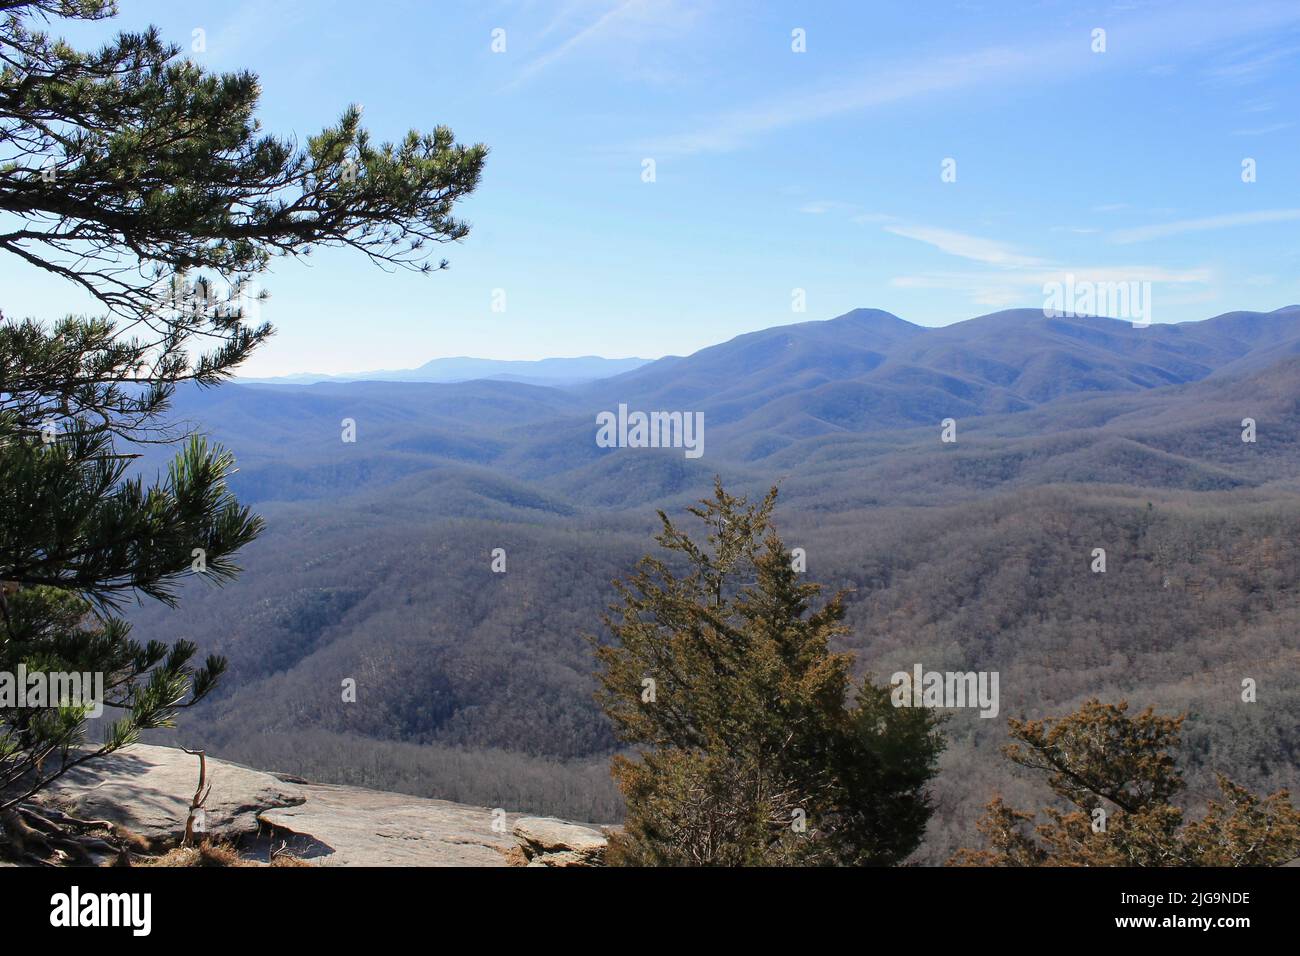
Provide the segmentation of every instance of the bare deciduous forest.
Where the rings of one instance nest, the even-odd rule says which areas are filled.
[[[1043,803],[1048,795],[996,756],[1006,737],[1005,717],[1065,712],[1091,696],[1189,714],[1184,751],[1193,800],[1210,792],[1211,769],[1263,790],[1296,785],[1300,690],[1297,685],[1300,561],[1293,361],[1256,371],[1121,395],[1073,393],[1025,411],[963,420],[960,441],[944,447],[935,428],[828,433],[798,440],[764,456],[686,464],[677,452],[617,453],[584,466],[584,482],[546,458],[551,434],[586,443],[581,423],[543,417],[571,411],[573,393],[548,389],[531,425],[512,424],[509,385],[325,387],[271,393],[235,388],[214,429],[274,430],[282,403],[297,413],[302,456],[259,451],[255,437],[239,478],[271,529],[246,554],[246,573],[236,588],[189,587],[180,613],[142,608],[139,627],[190,636],[230,657],[233,681],[184,725],[183,738],[229,758],[330,780],[592,820],[618,820],[621,804],[605,768],[616,743],[593,699],[592,660],[585,640],[613,595],[609,584],[651,548],[652,512],[631,502],[648,494],[671,513],[697,497],[715,470],[744,488],[771,476],[783,486],[776,521],[787,543],[806,550],[809,579],[849,590],[846,640],[860,673],[888,674],[913,667],[1000,672],[1002,705],[996,720],[958,711],[944,727],[950,739],[936,787],[938,806],[917,862],[938,863],[972,840],[978,810],[997,792],[1024,806]],[[349,408],[363,422],[395,414],[399,398],[413,414],[442,416],[439,442],[418,439],[422,427],[406,421],[372,430],[353,454],[327,452],[315,426]],[[1258,444],[1242,443],[1238,421],[1249,411],[1263,422]],[[484,455],[508,462],[482,483],[472,459]],[[243,391],[258,405],[258,421],[237,418]],[[340,705],[340,680],[357,680],[357,703]],[[491,571],[493,548],[507,552],[506,574]],[[1267,706],[1241,700],[1247,678]],[[463,421],[453,428],[447,406],[459,401]],[[1093,571],[1096,548],[1105,549],[1105,573]]]

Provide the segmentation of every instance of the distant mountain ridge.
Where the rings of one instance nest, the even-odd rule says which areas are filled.
[[[1262,445],[1259,460],[1221,466],[1222,447],[1206,444],[1207,430],[1256,416],[1275,438],[1294,429],[1287,388],[1300,394],[1300,306],[1265,313],[1235,312],[1194,323],[1144,327],[1108,318],[1047,318],[1038,310],[1006,310],[937,329],[918,326],[881,310],[861,309],[827,321],[806,322],[749,333],[684,357],[667,357],[612,377],[565,388],[498,380],[458,382],[331,382],[302,386],[227,386],[214,390],[181,389],[174,410],[235,451],[241,467],[233,486],[250,503],[397,494],[404,505],[424,500],[442,516],[526,512],[573,515],[583,510],[673,505],[706,488],[710,474],[726,470],[758,485],[781,476],[791,491],[840,502],[896,501],[921,495],[925,483],[907,476],[942,476],[951,492],[1065,480],[1103,481],[1129,472],[1168,487],[1231,487],[1278,479],[1295,449],[1288,443]],[[619,407],[703,413],[703,459],[684,462],[680,449],[606,449],[595,444],[596,415]],[[980,438],[935,459],[938,422],[956,418],[962,435]],[[357,444],[339,444],[339,422],[346,417],[357,422]],[[165,448],[147,452],[144,467],[160,466]],[[1153,433],[1157,425],[1190,433],[1181,438]],[[1256,389],[1261,375],[1282,386]]]
[[[591,635],[615,594],[607,582],[629,575],[659,529],[655,509],[677,517],[721,478],[730,492],[754,496],[780,485],[779,524],[784,540],[805,550],[810,578],[848,591],[843,649],[857,652],[857,669],[885,675],[915,664],[1000,672],[1006,713],[1059,714],[1092,695],[1195,715],[1193,752],[1267,786],[1296,786],[1300,686],[1300,307],[1231,313],[1191,324],[1141,327],[1106,318],[1048,318],[1035,309],[1000,312],[941,328],[923,328],[876,309],[754,332],[683,357],[667,357],[607,379],[561,388],[507,381],[329,383],[178,389],[173,410],[237,454],[232,489],[267,521],[267,533],[239,556],[247,572],[225,589],[190,581],[178,612],[152,604],[131,611],[140,638],[188,637],[231,659],[231,678],[184,731],[212,754],[346,784],[399,789],[582,819],[615,819],[619,812],[606,761],[618,744],[593,701]],[[927,861],[938,862],[969,840],[980,805],[1007,782],[996,756],[1006,737],[1000,722],[956,717],[941,798],[954,808],[943,828],[927,835]],[[600,447],[596,416],[618,407],[704,413],[704,457],[687,459],[680,448]],[[1243,673],[1276,690],[1268,711],[1235,704]],[[339,707],[339,679],[361,674],[359,702]],[[175,449],[156,448],[135,465],[153,472]],[[1108,573],[1092,573],[1097,547],[1109,554]],[[941,421],[956,419],[956,442],[941,441]],[[491,567],[496,548],[508,555],[508,574]],[[355,442],[340,437],[343,421],[355,425]]]
[[[266,378],[238,378],[238,382],[245,384],[304,385],[328,382],[365,382],[369,381],[454,383],[477,380],[496,380],[555,386],[576,385],[627,372],[652,361],[640,358],[609,359],[598,356],[564,357],[535,360],[495,360],[462,356],[434,359],[414,369],[396,370],[382,370],[335,375],[308,373]]]
[[[745,421],[761,413],[751,424],[803,435],[842,428],[857,431],[930,422],[941,409],[953,417],[1022,411],[1076,392],[1127,392],[1195,381],[1264,353],[1279,359],[1300,349],[1300,305],[1265,313],[1232,312],[1199,322],[1136,328],[1127,321],[1098,317],[1048,318],[1038,309],[1007,310],[940,327],[920,327],[881,310],[859,309],[830,320],[782,326],[744,335],[684,358],[667,358],[583,388],[580,393],[608,401],[617,396],[658,407],[702,407],[717,424]]]

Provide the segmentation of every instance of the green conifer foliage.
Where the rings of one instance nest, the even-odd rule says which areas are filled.
[[[623,600],[605,620],[615,640],[598,645],[600,701],[634,755],[616,758],[612,769],[628,803],[625,831],[611,843],[612,862],[636,865],[885,865],[901,862],[919,843],[931,810],[927,788],[943,743],[933,711],[893,708],[887,688],[864,680],[852,694],[851,657],[831,650],[832,641],[843,632],[843,593],[819,603],[820,585],[804,581],[770,522],[778,493],[775,488],[757,505],[727,493],[718,481],[713,497],[688,510],[706,530],[703,541],[694,540],[661,512],[662,530],[655,538],[668,555],[644,557],[631,579],[616,584]]]

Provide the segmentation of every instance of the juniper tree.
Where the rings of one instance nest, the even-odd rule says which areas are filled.
[[[452,209],[478,182],[487,150],[459,144],[445,126],[380,145],[372,141],[355,106],[303,144],[263,133],[255,116],[260,90],[251,72],[214,74],[185,59],[153,29],[122,33],[96,50],[80,51],[48,32],[58,19],[102,20],[117,14],[113,0],[0,0],[0,253],[65,279],[99,305],[94,316],[0,318],[0,671],[44,668],[105,673],[108,704],[124,710],[99,747],[77,751],[85,714],[76,707],[31,712],[0,708],[0,810],[14,807],[79,760],[110,752],[205,695],[225,666],[217,658],[195,667],[193,644],[136,643],[118,612],[127,601],[145,597],[173,602],[182,578],[196,571],[217,584],[235,575],[234,553],[257,535],[262,523],[234,500],[226,484],[234,463],[229,453],[177,428],[165,415],[177,384],[218,385],[272,333],[270,325],[252,319],[250,282],[276,256],[306,256],[318,245],[352,248],[381,265],[429,271],[447,266],[430,251],[468,233]],[[135,443],[188,440],[167,474],[150,481],[130,470]]]
[[[645,556],[632,578],[615,584],[623,601],[604,619],[615,640],[595,647],[600,665],[598,698],[623,741],[635,748],[633,757],[615,757],[612,770],[628,804],[625,829],[611,844],[611,862],[656,865],[893,864],[917,847],[932,809],[926,788],[943,744],[933,711],[892,707],[888,688],[864,679],[851,696],[851,655],[831,652],[831,643],[844,632],[844,592],[816,606],[821,586],[802,580],[770,520],[778,494],[774,487],[758,505],[729,494],[717,481],[713,497],[688,510],[707,529],[703,542],[691,538],[660,511],[662,529],[656,537],[668,557]]]
[[[1108,705],[1094,699],[1065,717],[1031,721],[1011,719],[1009,725],[1014,742],[1003,749],[1011,762],[1045,775],[1048,786],[1070,809],[1044,808],[1045,821],[1035,826],[1036,814],[1008,806],[999,796],[992,799],[977,826],[989,845],[983,850],[961,850],[952,862],[962,865],[1005,866],[1275,866],[1300,857],[1300,816],[1284,789],[1262,798],[1218,773],[1219,798],[1209,800],[1204,814],[1189,822],[1185,808],[1174,801],[1185,787],[1177,761],[1183,717],[1160,716],[1149,708],[1131,717],[1127,702]]]

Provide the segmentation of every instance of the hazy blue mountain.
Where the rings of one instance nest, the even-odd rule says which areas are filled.
[[[1194,733],[1218,742],[1213,762],[1263,786],[1295,786],[1300,700],[1293,678],[1300,652],[1300,308],[1140,329],[1111,319],[1049,319],[1031,310],[1002,312],[931,330],[875,310],[755,332],[684,357],[665,358],[606,380],[565,388],[496,380],[457,383],[369,382],[181,389],[174,411],[237,452],[236,492],[267,519],[267,533],[239,556],[246,573],[223,589],[192,580],[177,611],[150,604],[131,611],[140,639],[188,637],[232,660],[221,693],[182,726],[189,742],[223,756],[327,779],[590,819],[615,819],[618,805],[604,765],[616,742],[592,700],[590,634],[615,592],[608,586],[650,548],[657,507],[678,515],[720,476],[732,492],[759,494],[780,483],[780,527],[788,544],[806,548],[811,579],[851,589],[844,647],[858,652],[858,669],[887,674],[917,662],[1001,671],[1005,712],[1059,713],[1093,694],[1198,714]],[[1006,782],[995,756],[1006,735],[1000,722],[958,717],[949,726],[955,772],[941,778],[950,832],[930,834],[928,860],[939,861],[972,831],[975,810]],[[623,403],[634,409],[705,412],[705,456],[691,461],[678,449],[598,448],[594,415]],[[1276,690],[1264,717],[1234,705],[1242,673]],[[340,678],[358,678],[358,704],[339,706]],[[1107,548],[1110,572],[1091,574],[1088,555]],[[160,468],[169,449],[148,448],[139,468]],[[958,442],[940,442],[940,421],[957,418]],[[508,574],[491,573],[493,549],[508,552]],[[1259,441],[1242,442],[1242,419],[1255,419]],[[344,420],[355,424],[356,442],[341,440]]]
[[[1134,328],[1130,322],[1096,317],[1046,318],[1040,310],[1006,310],[938,328],[921,328],[883,311],[859,309],[834,319],[779,327],[743,336],[683,358],[665,358],[628,373],[584,387],[579,393],[609,403],[617,400],[657,408],[700,408],[718,425],[733,423],[801,436],[823,431],[900,427],[933,420],[938,412],[955,417],[1024,410],[1074,393],[1134,391],[1197,380],[1254,354],[1276,349],[1300,335],[1300,310],[1291,307],[1270,313],[1230,313],[1201,322]]]
[[[927,484],[905,477],[933,447],[939,422],[951,416],[972,439],[943,459],[938,475],[958,466],[971,478],[948,477],[954,489],[1057,480],[1109,480],[1121,459],[1159,484],[1184,487],[1253,483],[1273,474],[1260,463],[1281,450],[1274,444],[1248,469],[1223,473],[1199,458],[1204,442],[1193,441],[1187,461],[1170,462],[1151,444],[1136,449],[1157,424],[1184,421],[1203,428],[1209,422],[1283,414],[1283,403],[1226,405],[1217,382],[1288,374],[1300,352],[1300,308],[1265,313],[1231,313],[1198,323],[1144,328],[1105,318],[1049,319],[1030,309],[995,313],[943,328],[923,328],[878,310],[859,310],[829,321],[799,323],[748,334],[687,356],[665,358],[614,377],[570,389],[482,379],[463,383],[367,382],[268,387],[235,384],[208,391],[182,390],[176,412],[236,451],[241,466],[235,485],[251,503],[371,494],[408,480],[463,488],[475,514],[486,508],[475,488],[519,484],[504,498],[611,508],[631,507],[692,495],[723,465],[761,482],[766,474],[786,476],[793,487],[827,481],[830,500],[867,502],[911,495]],[[704,412],[705,457],[686,461],[680,450],[642,450],[629,454],[595,445],[595,415],[623,404],[635,409]],[[841,493],[840,481],[869,475],[877,487]],[[341,442],[342,420],[356,422],[357,443]],[[148,451],[146,465],[159,463],[161,450]]]
[[[646,364],[649,360],[638,358],[608,359],[596,355],[570,358],[550,358],[532,361],[510,361],[463,357],[434,359],[414,369],[369,371],[340,375],[306,373],[280,377],[238,379],[245,384],[301,385],[328,382],[352,382],[371,381],[453,383],[484,379],[556,386],[576,385],[623,373]]]

